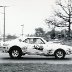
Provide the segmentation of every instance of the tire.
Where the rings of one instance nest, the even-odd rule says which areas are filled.
[[[17,48],[14,49],[14,48],[10,50],[9,53],[10,57],[14,59],[16,59],[21,58],[22,54],[21,50]]]
[[[63,59],[65,56],[65,52],[62,50],[57,50],[55,53],[55,58],[58,59]]]

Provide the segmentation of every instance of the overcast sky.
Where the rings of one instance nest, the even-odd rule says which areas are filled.
[[[20,35],[22,33],[22,29],[21,25],[24,24],[24,34],[30,34],[34,33],[34,29],[38,27],[41,27],[45,29],[43,30],[47,30],[47,26],[44,21],[44,20],[53,14],[53,7],[55,3],[55,0],[0,0],[0,5],[8,6],[10,6],[6,8],[6,34],[13,34]],[[5,15],[1,13],[3,13],[3,8],[0,8],[0,34],[3,34],[3,15]]]

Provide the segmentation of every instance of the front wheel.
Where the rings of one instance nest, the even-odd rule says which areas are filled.
[[[59,59],[63,59],[65,56],[65,52],[62,50],[57,50],[55,53],[55,58]]]
[[[22,55],[20,50],[18,49],[11,49],[9,53],[10,57],[13,58],[21,58],[21,54]]]

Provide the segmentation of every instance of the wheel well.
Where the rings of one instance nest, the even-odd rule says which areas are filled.
[[[66,55],[66,52],[62,49],[57,49],[54,53],[54,54],[59,50],[63,51]]]
[[[18,46],[12,46],[11,48],[10,46],[9,52],[13,49],[17,49],[21,51],[22,52],[21,48]]]

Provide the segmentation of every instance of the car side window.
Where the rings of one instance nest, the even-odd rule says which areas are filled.
[[[29,41],[30,44],[33,44],[33,38],[30,38]]]
[[[24,42],[29,44],[33,44],[33,39],[32,38],[28,38],[23,41]]]
[[[34,41],[35,44],[45,44],[42,39],[38,38],[35,38]]]

